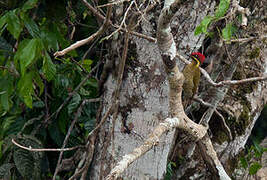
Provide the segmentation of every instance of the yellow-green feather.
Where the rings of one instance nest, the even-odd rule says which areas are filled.
[[[195,59],[196,61],[193,60],[190,64],[186,65],[183,71],[183,76],[184,74],[185,80],[183,86],[183,94],[184,98],[183,101],[185,102],[186,106],[188,105],[188,101],[195,95],[199,84],[200,78],[200,73],[199,64],[200,64],[198,60],[196,59]]]

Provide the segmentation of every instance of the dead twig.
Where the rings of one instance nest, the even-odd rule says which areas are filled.
[[[63,56],[64,55],[72,50],[73,50],[81,46],[90,42],[101,35],[106,31],[109,24],[110,24],[109,22],[111,14],[111,10],[109,9],[108,9],[107,13],[107,17],[106,17],[104,22],[102,26],[100,27],[98,31],[87,38],[82,40],[78,41],[70,46],[66,48],[61,51],[58,51],[55,53],[54,54],[55,57],[59,56]],[[112,7],[108,7],[110,8]]]
[[[99,18],[103,20],[107,19],[102,15],[100,14],[98,10],[97,10],[92,6],[85,0],[82,0],[82,1],[90,11],[94,14]],[[129,31],[129,33],[133,35],[147,40],[151,42],[156,43],[156,39],[147,35],[142,34],[134,31]],[[112,23],[110,20],[109,23],[110,24],[114,27],[118,29],[119,27],[119,25],[113,24]],[[124,32],[127,32],[128,30],[124,28],[119,29]]]
[[[84,148],[84,146],[77,146],[69,148],[62,148],[58,149],[58,148],[55,149],[51,148],[53,149],[47,148],[32,148],[31,146],[27,147],[24,146],[18,143],[13,139],[12,138],[12,143],[21,148],[32,152],[38,152],[53,151],[61,151],[59,152],[66,151],[70,151],[80,148]]]
[[[128,2],[131,0],[118,0],[110,3],[109,3],[97,6],[97,8],[102,8],[103,7],[115,5],[120,4],[127,1]]]
[[[231,130],[230,129],[226,123],[226,122],[222,114],[220,112],[219,113],[217,109],[215,109],[215,113],[220,117],[223,123],[223,125],[225,128],[228,134],[230,140],[231,142],[233,138],[232,135]]]

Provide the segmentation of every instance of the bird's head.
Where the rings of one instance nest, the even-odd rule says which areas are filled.
[[[196,61],[198,67],[201,63],[202,65],[205,60],[205,57],[202,53],[198,52],[194,52],[192,53],[191,54],[191,58],[195,61]]]

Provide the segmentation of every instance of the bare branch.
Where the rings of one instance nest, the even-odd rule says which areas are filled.
[[[126,2],[128,2],[131,0],[119,0],[109,3],[97,6],[99,8],[108,6],[117,5],[121,3],[128,1]]]
[[[219,113],[217,109],[215,109],[215,113],[220,117],[227,132],[230,140],[232,140],[232,135],[230,129],[226,123],[224,118],[222,114],[220,112]],[[194,97],[193,100],[194,100],[205,106],[212,108],[214,108],[214,105],[211,104],[204,101],[202,101],[204,100],[198,97]]]
[[[234,85],[241,84],[249,82],[262,81],[267,79],[267,75],[263,76],[257,77],[248,78],[239,80],[228,80],[222,81],[217,83],[213,81],[205,69],[201,68],[200,69],[200,70],[203,75],[210,84],[216,87],[219,87],[227,85]],[[177,53],[176,56],[185,63],[187,64],[191,63],[187,60],[181,55]]]
[[[100,27],[98,31],[87,38],[82,40],[78,41],[70,46],[66,48],[61,51],[58,51],[54,53],[55,58],[56,57],[58,56],[62,56],[64,55],[72,50],[73,50],[81,46],[90,42],[96,38],[97,37],[103,34],[107,28],[110,23],[109,23],[111,15],[111,10],[112,10],[110,6],[107,11],[107,17],[106,17],[104,22],[102,26]]]
[[[232,140],[233,139],[232,134],[230,129],[226,123],[226,122],[222,114],[216,109],[215,108],[215,113],[220,117],[227,132],[230,140]]]
[[[170,130],[175,127],[179,127],[178,126],[180,122],[179,119],[175,118],[167,118],[155,128],[153,132],[152,132],[144,142],[144,144],[134,149],[131,153],[124,156],[123,157],[121,161],[114,167],[110,173],[106,178],[106,180],[112,180],[117,178],[130,164],[143,155],[151,149],[152,149],[153,146],[157,145],[162,134]]]
[[[61,151],[59,152],[66,151],[71,151],[79,148],[83,148],[85,146],[77,146],[70,148],[66,148],[54,149],[38,148],[32,148],[31,146],[27,147],[24,146],[18,143],[13,139],[12,138],[12,143],[21,148],[29,151],[36,152],[52,151]]]
[[[93,13],[99,18],[103,20],[107,19],[102,15],[92,6],[85,0],[82,0],[82,1],[91,12],[92,10],[92,14]],[[152,37],[146,35],[133,31],[129,31],[130,35],[131,34],[138,37],[148,40],[148,41],[156,43],[156,39]],[[109,25],[110,23],[113,27],[118,28],[119,28],[119,25],[113,24],[112,23],[109,19]],[[128,30],[125,28],[121,28],[120,31],[127,32]]]

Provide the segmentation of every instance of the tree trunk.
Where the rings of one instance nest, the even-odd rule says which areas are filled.
[[[102,116],[113,106],[112,112],[98,134],[90,177],[94,179],[104,179],[115,164],[123,155],[127,154],[142,143],[144,138],[164,119],[168,117],[168,85],[160,54],[156,43],[131,35],[128,44],[128,52],[118,99],[114,104],[113,98],[117,88],[118,70],[122,60],[126,36],[119,32],[119,36],[114,35],[106,61],[106,66],[110,71],[104,86]],[[267,101],[267,81],[259,81],[238,85],[218,87],[212,87],[203,77],[198,94],[203,100],[213,105],[223,116],[232,133],[233,139],[229,139],[220,116],[214,113],[215,109],[196,104],[191,110],[192,120],[208,119],[213,143],[221,161],[230,175],[237,162],[235,158],[244,146],[259,115],[264,105]],[[200,0],[183,4],[178,11],[173,21],[172,29],[178,52],[187,57],[194,51],[203,50],[208,55],[207,59],[212,59],[213,67],[209,73],[215,82],[230,79],[242,79],[250,77],[261,76],[266,68],[266,40],[257,39],[242,44],[238,43],[227,44],[224,46],[220,45],[218,33],[214,33],[216,38],[208,39],[204,35],[194,36],[194,29],[206,15],[214,13],[216,2],[211,0]],[[195,148],[195,144],[187,139],[186,135],[172,131],[161,138],[157,146],[132,164],[121,176],[126,179],[163,179],[168,161],[169,153],[174,153],[178,158],[181,153],[180,160],[176,159],[177,167],[173,174],[174,179],[186,179],[190,177],[209,177],[209,173],[206,168],[201,157],[201,149]],[[241,7],[248,7],[253,13],[249,18],[249,25],[238,33],[241,37],[266,35],[266,24],[264,20],[264,6],[261,0],[241,3]],[[158,5],[146,14],[145,18],[138,27],[136,31],[149,36],[156,37],[156,25],[161,7]],[[122,15],[127,9],[119,5],[113,17],[119,22]],[[184,152],[176,152],[174,148],[176,143]],[[223,24],[216,23],[213,28],[223,27]],[[179,61],[178,66],[182,69],[183,63]]]

